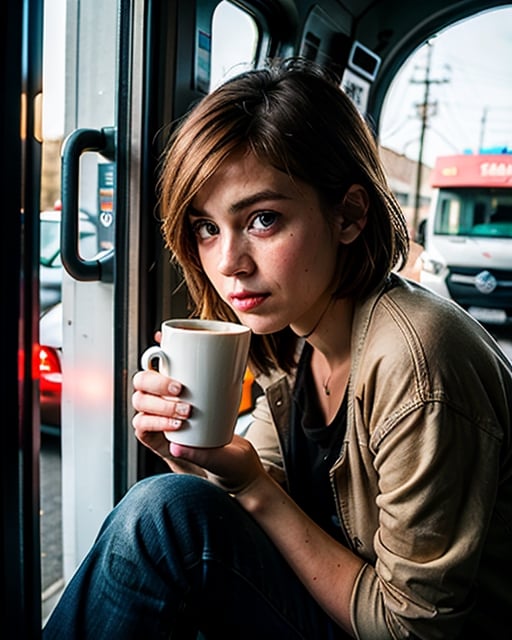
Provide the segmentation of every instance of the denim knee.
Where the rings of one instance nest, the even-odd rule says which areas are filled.
[[[168,545],[171,541],[179,546],[183,554],[196,553],[204,548],[205,540],[216,527],[216,523],[222,525],[228,514],[234,508],[237,514],[242,508],[226,492],[205,479],[191,475],[170,473],[149,477],[134,484],[106,520],[103,530],[108,530],[125,543],[136,540],[137,546],[144,542],[153,547],[160,537],[163,545]]]

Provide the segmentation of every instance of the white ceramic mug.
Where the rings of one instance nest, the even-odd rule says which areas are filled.
[[[141,356],[142,369],[155,369],[181,383],[184,387],[180,397],[192,405],[192,414],[177,431],[165,431],[165,436],[171,441],[192,447],[216,447],[225,445],[232,439],[240,405],[243,381],[247,364],[251,333],[250,328],[234,323],[194,319],[172,319],[161,323],[162,334],[160,346],[148,347]]]

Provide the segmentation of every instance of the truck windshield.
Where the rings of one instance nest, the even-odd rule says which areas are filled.
[[[512,189],[501,189],[481,188],[477,189],[465,188],[447,190],[442,188],[439,196],[435,218],[434,233],[442,235],[479,237],[512,238]]]

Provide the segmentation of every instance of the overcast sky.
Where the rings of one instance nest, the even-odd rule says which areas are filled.
[[[467,149],[478,150],[481,138],[484,147],[507,146],[512,150],[512,5],[505,8],[482,13],[447,29],[431,41],[431,58],[429,103],[434,103],[433,112],[429,117],[429,125],[425,134],[423,161],[432,166],[436,156],[463,152]],[[395,79],[385,104],[380,126],[380,143],[416,160],[419,155],[421,122],[415,106],[424,102],[428,47],[423,46],[409,61]]]

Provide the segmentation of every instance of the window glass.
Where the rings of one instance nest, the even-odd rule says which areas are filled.
[[[463,189],[443,192],[440,196],[436,215],[435,232],[439,234],[479,237],[487,237],[508,238],[512,237],[512,197],[504,190],[484,189]]]
[[[211,80],[210,85],[212,89],[229,78],[243,71],[254,67],[258,41],[258,28],[253,18],[247,12],[226,0],[220,3],[215,10],[213,18],[212,33]]]

